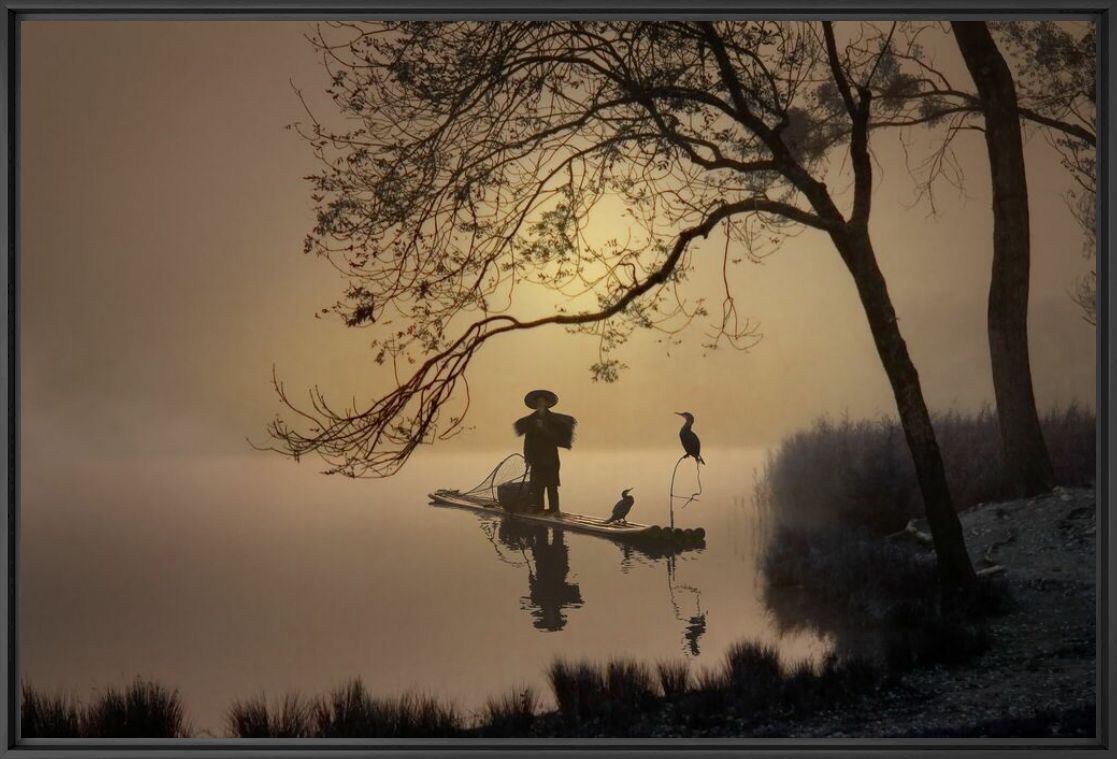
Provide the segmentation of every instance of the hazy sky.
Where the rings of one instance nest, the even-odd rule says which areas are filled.
[[[269,385],[273,362],[295,398],[315,382],[332,397],[366,399],[390,379],[367,350],[368,334],[313,315],[338,297],[346,284],[328,264],[300,252],[314,215],[306,175],[315,169],[307,148],[285,125],[302,117],[292,84],[319,103],[326,79],[297,22],[68,22],[34,21],[22,25],[21,257],[22,423],[25,457],[84,451],[245,453],[278,407]],[[692,410],[706,444],[770,444],[821,414],[862,416],[894,411],[894,403],[850,278],[825,236],[804,231],[762,264],[747,264],[736,273],[739,311],[759,325],[764,339],[747,353],[725,350],[703,358],[697,326],[689,345],[669,352],[651,336],[636,336],[619,357],[631,367],[615,385],[591,384],[588,368],[596,359],[596,341],[553,329],[489,342],[470,373],[473,402],[469,432],[453,444],[517,447],[509,432],[526,390],[543,385],[559,392],[562,410],[580,418],[580,445],[674,445],[679,411]],[[874,138],[877,172],[871,232],[930,406],[972,408],[993,402],[984,320],[991,256],[991,216],[985,147],[979,132],[962,135],[957,148],[966,170],[965,196],[942,187],[937,220],[917,203],[895,134]],[[1041,407],[1077,400],[1093,407],[1095,391],[1095,330],[1082,321],[1067,292],[1089,265],[1063,195],[1070,181],[1041,135],[1027,143],[1033,250],[1031,321],[1032,366]],[[696,280],[717,284],[722,241],[715,236],[695,249]],[[955,50],[937,50],[941,66],[962,72]]]

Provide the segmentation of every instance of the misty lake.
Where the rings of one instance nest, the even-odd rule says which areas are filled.
[[[730,644],[743,638],[774,642],[787,663],[822,654],[828,643],[810,634],[781,636],[763,602],[755,565],[761,525],[751,505],[755,472],[763,465],[763,450],[704,450],[703,495],[676,514],[677,526],[706,528],[706,548],[681,554],[670,563],[598,537],[567,532],[549,535],[545,551],[527,551],[502,519],[430,505],[426,494],[441,487],[467,489],[479,482],[509,451],[441,452],[422,448],[396,478],[374,481],[321,476],[316,460],[299,463],[262,454],[233,457],[114,458],[95,455],[23,464],[21,502],[21,678],[46,691],[63,690],[86,700],[102,687],[148,676],[180,690],[196,731],[222,737],[225,711],[236,698],[294,692],[312,696],[359,675],[374,694],[431,693],[454,702],[466,713],[479,709],[487,697],[530,684],[549,701],[543,671],[556,656],[596,659],[625,655],[643,661],[689,658],[692,669],[717,666]],[[565,511],[605,516],[626,487],[634,487],[633,521],[667,524],[669,481],[677,450],[575,450],[563,453],[561,497]],[[692,461],[680,466],[676,491],[688,495],[695,481]]]

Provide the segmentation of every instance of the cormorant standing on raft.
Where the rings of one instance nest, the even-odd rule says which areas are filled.
[[[524,402],[527,407],[534,409],[533,413],[517,420],[514,425],[515,433],[524,437],[524,457],[530,470],[530,488],[533,506],[542,509],[544,489],[547,494],[548,512],[559,513],[559,460],[558,447],[571,448],[576,421],[572,416],[551,412],[550,408],[557,404],[559,396],[548,390],[534,390],[525,395]]]
[[[629,493],[633,488],[629,488],[622,491],[621,495],[622,497],[613,508],[612,515],[604,522],[607,524],[619,521],[623,523],[627,524],[626,518],[634,504],[634,497]]]
[[[699,464],[705,464],[700,454],[701,444],[697,435],[693,432],[692,427],[694,420],[694,416],[689,412],[675,412],[676,414],[684,417],[686,421],[678,434],[687,457],[694,457]]]

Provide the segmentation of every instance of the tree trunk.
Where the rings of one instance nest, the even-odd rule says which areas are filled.
[[[963,531],[948,488],[944,466],[916,370],[901,334],[883,275],[880,270],[866,228],[849,225],[845,234],[832,236],[855,282],[878,353],[891,385],[908,446],[912,455],[928,521],[934,543],[942,585],[947,596],[972,588],[976,576],[966,548]]]
[[[1022,141],[1013,77],[984,22],[952,22],[955,39],[977,88],[985,120],[985,134],[991,172],[994,216],[993,264],[988,304],[988,331],[993,379],[1007,478],[1019,497],[1049,492],[1054,484],[1053,470],[1041,430],[1035,402],[1030,367],[1027,328],[1030,264],[1030,237],[1028,199]]]

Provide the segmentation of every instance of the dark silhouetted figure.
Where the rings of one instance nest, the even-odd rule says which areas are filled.
[[[533,607],[534,627],[541,630],[558,631],[565,627],[566,618],[562,611],[568,607],[581,606],[582,602],[579,585],[567,582],[570,567],[568,548],[565,543],[563,530],[540,527],[530,541],[534,569],[529,576],[529,604]]]
[[[533,390],[524,397],[524,404],[533,409],[533,413],[517,420],[514,425],[515,433],[524,437],[524,456],[530,471],[530,487],[534,506],[541,509],[543,505],[543,491],[547,492],[548,510],[555,513],[559,512],[559,447],[571,449],[576,421],[573,417],[549,411],[558,401],[557,395],[549,390]]]
[[[610,517],[605,523],[612,523],[620,521],[627,524],[626,518],[633,506],[635,499],[630,493],[633,488],[629,488],[622,491],[621,496],[621,500],[616,503]]]
[[[687,456],[695,458],[700,465],[705,463],[700,454],[701,444],[699,439],[692,429],[694,417],[690,412],[675,412],[676,414],[684,417],[686,421],[680,431],[679,435],[682,445]]]

